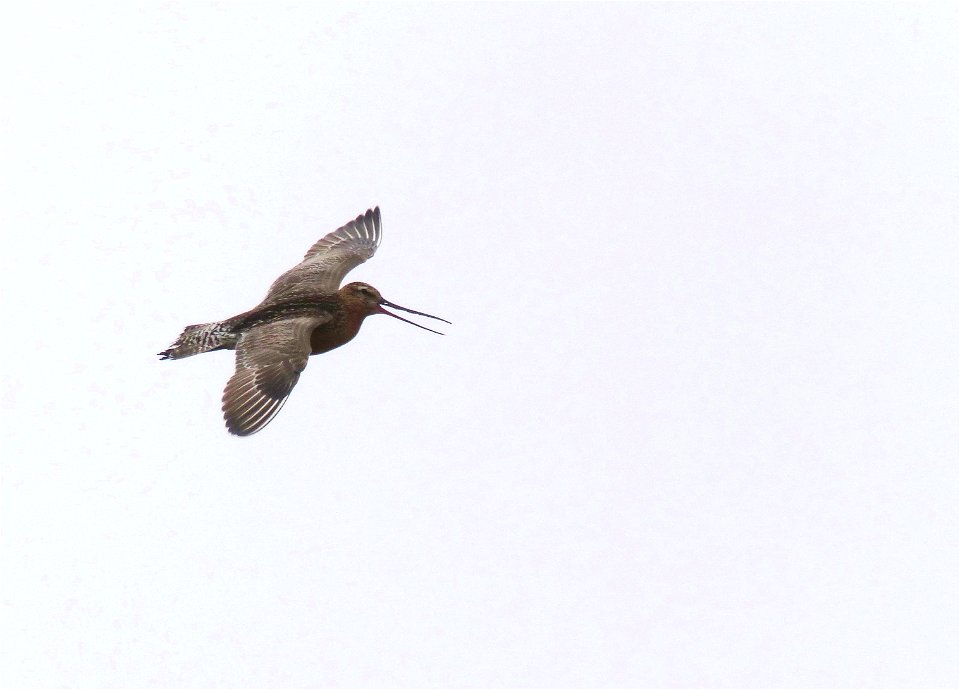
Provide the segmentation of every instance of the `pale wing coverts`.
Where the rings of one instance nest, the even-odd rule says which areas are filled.
[[[272,302],[298,294],[329,294],[337,291],[345,275],[351,270],[373,256],[381,240],[381,218],[378,206],[336,230],[328,234],[314,244],[306,254],[303,261],[279,277],[270,287],[265,302]]]
[[[280,321],[264,323],[248,330],[239,339],[236,350],[236,370],[226,386],[223,397],[223,411],[227,427],[232,433],[242,436],[253,434],[266,426],[281,409],[306,365],[311,351],[310,340],[313,330],[332,318],[330,314],[291,318]]]

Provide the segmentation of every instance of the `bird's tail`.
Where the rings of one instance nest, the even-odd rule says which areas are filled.
[[[161,359],[178,359],[210,351],[221,349],[232,349],[236,346],[237,335],[229,330],[225,322],[214,322],[212,323],[192,325],[186,327],[174,343],[167,349],[159,354]]]

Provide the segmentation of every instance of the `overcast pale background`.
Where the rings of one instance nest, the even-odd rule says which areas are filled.
[[[956,686],[958,658],[957,405],[957,13],[951,5],[236,5],[230,3],[3,10],[3,237],[2,670],[6,686]],[[223,430],[219,396],[234,366],[230,352],[165,363],[155,357],[186,325],[244,312],[319,237],[377,203],[383,210],[384,242],[377,256],[349,276],[375,284],[389,300],[451,319],[442,338],[383,317],[371,318],[351,345],[312,360],[282,414],[260,435],[238,440]]]

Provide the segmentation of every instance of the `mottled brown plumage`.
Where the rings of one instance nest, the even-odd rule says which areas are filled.
[[[373,256],[381,240],[380,212],[378,206],[327,235],[312,246],[301,263],[281,275],[271,286],[265,299],[253,309],[220,322],[188,326],[172,346],[160,354],[161,359],[177,359],[222,348],[236,350],[236,369],[226,386],[223,397],[223,411],[228,430],[235,435],[250,435],[264,428],[279,412],[306,366],[309,355],[323,353],[347,343],[356,336],[364,319],[373,314],[385,314],[433,332],[437,332],[385,310],[386,306],[447,322],[443,319],[394,304],[384,299],[376,289],[365,283],[355,282],[338,289],[343,277],[353,268]]]

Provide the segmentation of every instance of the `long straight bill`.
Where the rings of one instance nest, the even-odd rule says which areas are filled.
[[[426,327],[392,313],[383,309],[383,305],[410,313],[423,316],[444,322],[453,325],[445,319],[422,312],[406,308],[386,300],[382,300],[380,311],[387,315],[436,334],[444,335],[443,333]]]

